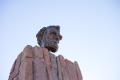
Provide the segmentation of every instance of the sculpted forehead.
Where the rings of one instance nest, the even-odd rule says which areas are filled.
[[[59,32],[60,31],[60,27],[58,26],[49,26],[48,25],[47,30],[54,30]]]
[[[46,29],[46,31],[48,34],[53,32],[57,33],[61,32],[59,30],[54,27]]]

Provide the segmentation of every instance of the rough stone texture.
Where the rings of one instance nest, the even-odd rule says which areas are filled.
[[[55,54],[49,53],[49,52],[46,48],[36,47],[38,46],[33,47],[29,45],[24,48],[24,50],[20,53],[22,54],[19,54],[12,67],[9,78],[8,80],[83,80],[82,77],[81,72],[80,70],[77,62],[74,62],[74,63],[66,59],[64,59],[64,57],[60,55],[58,56],[53,55]]]

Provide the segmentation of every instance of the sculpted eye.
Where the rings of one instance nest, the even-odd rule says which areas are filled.
[[[50,34],[57,35],[57,33],[55,32],[50,32],[52,33]]]

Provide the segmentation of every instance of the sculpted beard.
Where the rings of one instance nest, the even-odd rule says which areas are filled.
[[[44,40],[43,42],[43,46],[47,48],[47,49],[53,51],[51,52],[56,52],[58,49],[58,41],[54,40]]]

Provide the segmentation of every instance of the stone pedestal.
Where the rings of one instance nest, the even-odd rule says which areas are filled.
[[[9,78],[8,80],[83,80],[82,77],[81,72],[77,63],[78,62],[74,62],[74,63],[66,59],[64,59],[64,57],[60,55],[59,56],[55,56],[54,54],[47,52],[49,51],[45,48],[37,47],[38,46],[33,47],[29,45],[24,48],[24,50],[20,53],[22,54],[19,54],[12,67]]]

